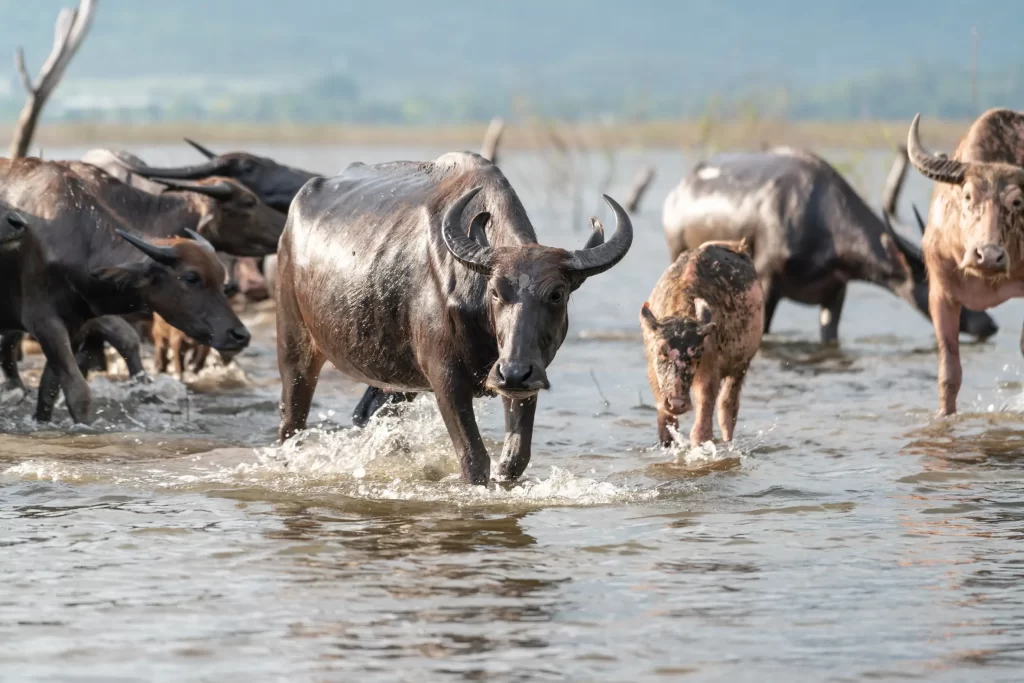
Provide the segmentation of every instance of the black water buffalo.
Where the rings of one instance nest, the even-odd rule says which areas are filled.
[[[136,158],[123,157],[121,161],[126,171],[142,178],[155,178],[189,180],[199,180],[216,176],[234,179],[252,191],[268,206],[283,213],[287,213],[291,202],[302,186],[317,174],[280,164],[271,159],[241,152],[217,155],[195,141],[185,140],[207,158],[206,163],[173,167],[153,167],[143,164]]]
[[[17,249],[0,253],[0,330],[25,331],[37,338],[64,394],[70,411],[76,422],[90,420],[90,395],[75,355],[75,346],[88,322],[104,315],[123,315],[143,311],[156,312],[191,336],[216,348],[236,351],[248,345],[249,334],[233,312],[223,292],[224,272],[209,241],[193,231],[185,230],[191,239],[175,238],[147,241],[126,231],[131,226],[105,202],[96,197],[89,182],[65,164],[30,159],[0,160],[0,199],[26,217],[29,225]],[[39,415],[46,416],[46,402],[55,398],[41,390]],[[115,204],[122,212],[126,206]]]
[[[820,328],[822,342],[835,342],[848,281],[858,280],[886,287],[928,316],[928,284],[920,249],[895,231],[876,214],[836,170],[817,155],[799,149],[777,148],[762,152],[717,155],[697,165],[668,196],[663,207],[663,224],[672,260],[684,249],[694,248],[707,241],[749,238],[753,241],[754,259],[765,295],[765,333],[769,330],[775,308],[782,297],[821,307]],[[983,340],[998,330],[993,320],[986,313],[963,310],[959,329]]]
[[[158,195],[130,186],[91,163],[71,162],[45,162],[35,159],[0,167],[9,185],[2,193],[10,198],[11,205],[52,218],[62,212],[69,221],[77,200],[81,206],[101,205],[106,216],[117,219],[119,226],[153,237],[181,236],[186,228],[195,229],[220,251],[244,255],[261,255],[275,252],[278,238],[284,225],[284,216],[263,204],[251,191],[230,178],[209,178],[193,183],[173,183]],[[86,327],[82,341],[91,351],[89,365],[101,367],[103,341],[108,342],[124,356],[132,375],[139,376],[143,368],[138,354],[139,340],[128,327],[116,321],[96,321]],[[0,363],[5,379],[4,388],[24,388],[17,370],[16,353],[23,334],[9,331],[0,342]],[[88,201],[68,199],[69,205],[52,210],[46,206],[49,198],[73,191],[88,196]],[[49,413],[44,395],[40,393],[40,416]],[[73,188],[64,181],[74,177]]]
[[[617,203],[605,196],[616,217],[616,233],[606,244],[598,222],[588,248],[573,252],[541,246],[519,198],[496,165],[473,153],[452,153],[431,162],[397,162],[377,165],[351,164],[339,177],[311,179],[294,199],[280,246],[276,293],[279,366],[283,384],[279,438],[284,439],[304,428],[321,367],[327,360],[350,377],[390,391],[432,391],[461,462],[464,479],[475,484],[488,483],[491,463],[474,418],[473,397],[493,392],[503,395],[506,437],[499,469],[503,478],[516,479],[528,466],[538,391],[548,388],[547,370],[568,330],[568,296],[589,277],[605,271],[624,257],[633,241],[630,219]]]

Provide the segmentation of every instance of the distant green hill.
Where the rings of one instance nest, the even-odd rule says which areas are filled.
[[[980,29],[979,65],[990,78],[979,99],[1004,103],[1019,90],[1013,65],[1024,64],[1016,23],[967,0],[663,0],[522,0],[515,2],[389,0],[385,2],[338,0],[100,0],[95,27],[69,72],[64,95],[97,96],[116,90],[118,79],[128,91],[144,78],[156,85],[151,102],[132,104],[137,116],[257,118],[468,119],[530,111],[555,116],[588,116],[605,112],[634,116],[677,116],[704,113],[715,98],[806,117],[903,116],[921,109],[932,115],[951,115],[970,105],[971,26]],[[57,9],[74,0],[0,0],[0,48],[24,44],[31,68],[36,69],[48,51]],[[47,113],[64,117],[80,115],[84,104]],[[15,106],[0,102],[0,115]],[[928,86],[914,79],[928,73]]]

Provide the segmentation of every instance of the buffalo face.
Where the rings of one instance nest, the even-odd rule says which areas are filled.
[[[567,306],[569,295],[589,277],[609,269],[625,256],[632,242],[632,226],[624,210],[609,197],[604,198],[616,214],[616,231],[612,239],[605,243],[601,224],[593,219],[594,232],[584,249],[572,252],[533,244],[488,247],[485,228],[492,215],[482,210],[472,219],[468,232],[462,225],[463,212],[482,188],[477,187],[465,193],[445,213],[441,233],[448,251],[463,266],[488,278],[486,307],[491,328],[497,342],[498,357],[485,382],[488,388],[510,398],[527,398],[550,386],[546,370],[564,339],[568,328]]]
[[[1007,276],[1024,249],[1024,168],[1006,163],[967,162],[933,154],[924,149],[918,135],[919,115],[913,119],[908,136],[908,156],[916,168],[925,176],[938,182],[959,186],[959,205],[946,208],[957,216],[959,229],[966,250],[958,266],[963,272],[985,278]]]
[[[648,350],[648,358],[652,359],[652,370],[661,394],[661,405],[657,406],[658,410],[673,415],[681,415],[692,409],[690,392],[696,370],[705,350],[705,341],[716,325],[711,310],[705,300],[698,298],[694,300],[695,318],[669,316],[659,320],[646,303],[641,310],[640,321],[645,345]]]
[[[225,293],[225,272],[209,243],[196,233],[189,231],[195,239],[172,238],[150,242],[118,230],[120,235],[149,257],[143,263],[134,262],[98,271],[93,276],[118,287],[133,289],[152,311],[201,344],[211,346],[219,351],[238,352],[248,345],[251,335],[234,313]]]

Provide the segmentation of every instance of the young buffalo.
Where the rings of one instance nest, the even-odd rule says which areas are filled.
[[[696,415],[690,435],[691,447],[712,439],[712,414],[717,398],[719,423],[724,441],[732,440],[738,412],[740,392],[747,369],[760,344],[763,329],[764,299],[755,268],[748,254],[749,242],[744,239],[740,244],[724,242],[706,243],[695,250],[683,251],[658,281],[647,303],[641,309],[640,320],[648,363],[648,376],[656,402],[659,439],[664,446],[674,441],[669,427],[678,427],[678,417],[696,405]]]

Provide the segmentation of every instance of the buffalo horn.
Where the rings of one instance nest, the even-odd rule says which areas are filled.
[[[197,232],[187,228],[183,231],[202,248],[212,253],[216,251],[213,245],[207,239]]]
[[[211,185],[189,182],[178,182],[161,178],[151,178],[153,181],[163,185],[168,189],[174,191],[181,191],[194,192],[205,195],[218,200],[227,200],[232,198],[235,193],[235,188],[229,183],[224,181],[220,181]]]
[[[178,262],[179,258],[176,249],[172,246],[162,246],[152,244],[141,238],[119,229],[115,231],[118,235],[141,251],[155,261],[164,265],[173,266]]]
[[[197,142],[188,138],[184,138],[184,142],[185,142],[207,158],[213,160],[217,155],[213,152],[204,146]]]
[[[215,175],[222,170],[224,165],[215,159],[199,164],[175,167],[153,167],[146,165],[139,165],[123,158],[119,158],[119,162],[127,171],[146,178],[165,178],[189,180],[194,179],[199,179]]]
[[[907,146],[908,156],[911,162],[923,175],[935,181],[953,184],[963,184],[967,167],[966,163],[934,154],[925,149],[922,145],[919,138],[919,129],[920,114],[916,114],[909,129]]]
[[[578,276],[585,278],[601,273],[609,269],[619,262],[627,253],[631,245],[633,237],[632,225],[627,213],[616,201],[607,195],[601,196],[614,213],[616,218],[616,228],[615,232],[610,240],[596,246],[572,252],[567,264],[568,269]]]
[[[491,271],[492,247],[480,245],[476,240],[470,238],[460,227],[463,214],[466,207],[482,188],[478,186],[469,190],[452,205],[445,214],[442,224],[442,235],[446,246],[452,256],[465,266],[478,273],[485,275],[489,275]]]
[[[918,227],[922,235],[924,235],[926,230],[926,225],[919,211],[915,204],[912,204],[912,207]]]

